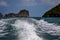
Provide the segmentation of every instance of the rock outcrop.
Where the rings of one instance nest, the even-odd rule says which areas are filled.
[[[5,14],[5,17],[28,17],[29,15],[29,11],[24,9],[25,10],[22,10],[18,13],[17,14],[13,13]]]
[[[45,13],[42,17],[60,17],[60,4],[58,5]]]
[[[0,18],[4,17],[3,16],[2,12],[1,14],[0,12]]]
[[[5,17],[15,17],[15,14],[13,13],[8,13],[10,14],[5,14]]]
[[[29,15],[29,11],[24,9],[25,10],[22,10],[17,14],[21,17],[28,17]]]

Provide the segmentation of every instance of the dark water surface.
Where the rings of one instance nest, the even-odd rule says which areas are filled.
[[[34,17],[36,18],[32,17],[34,18],[10,18],[4,19],[0,19],[0,40],[60,40],[60,18],[46,18]]]

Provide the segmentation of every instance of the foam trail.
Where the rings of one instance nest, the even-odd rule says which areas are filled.
[[[32,23],[30,23],[26,21],[20,20],[16,20],[14,24],[11,25],[15,26],[16,30],[17,30],[18,40],[43,40],[43,38],[41,38],[38,36],[37,35],[35,31],[36,29],[35,30],[35,25]]]

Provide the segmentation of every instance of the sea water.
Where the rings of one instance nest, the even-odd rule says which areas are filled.
[[[0,40],[60,40],[60,18],[40,18],[36,17],[38,18],[12,18],[0,19]]]

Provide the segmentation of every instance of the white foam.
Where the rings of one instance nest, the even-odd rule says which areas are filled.
[[[35,30],[35,25],[32,23],[30,23],[26,21],[20,20],[18,20],[15,22],[16,23],[11,25],[15,26],[16,29],[18,33],[17,32],[18,36],[18,39],[21,40],[43,40],[43,38],[41,38],[38,36],[37,35],[35,32],[36,28]]]
[[[15,23],[11,25],[15,27],[17,32],[18,38],[20,40],[42,40],[44,39],[38,36],[37,35],[35,31],[37,27],[41,29],[43,33],[44,32],[47,33],[51,35],[58,35],[59,37],[60,33],[60,26],[57,25],[53,23],[47,23],[49,22],[42,20],[44,19],[40,20],[31,19],[31,23],[29,19],[28,21],[26,20],[25,20],[21,19],[23,20],[19,19],[20,20],[16,19]],[[2,21],[0,21],[0,27],[5,25],[7,23],[4,22],[6,19]],[[3,30],[0,30],[0,32],[3,32]],[[7,20],[10,21],[10,20],[11,19]],[[35,22],[36,24],[37,25],[34,24]],[[12,20],[13,20],[13,19],[12,18]],[[34,22],[34,23],[33,24],[33,22]],[[36,27],[36,28],[35,29],[35,27]]]
[[[57,25],[53,23],[49,23],[43,20],[39,20],[41,21],[37,21],[39,26],[41,29],[43,31],[52,35],[60,35],[60,26]]]
[[[3,30],[6,28],[5,25],[7,23],[1,20],[0,21],[0,37],[2,37],[6,35],[7,34],[9,34]]]
[[[0,26],[2,26],[6,23],[5,22],[4,23],[1,19],[0,22]]]

